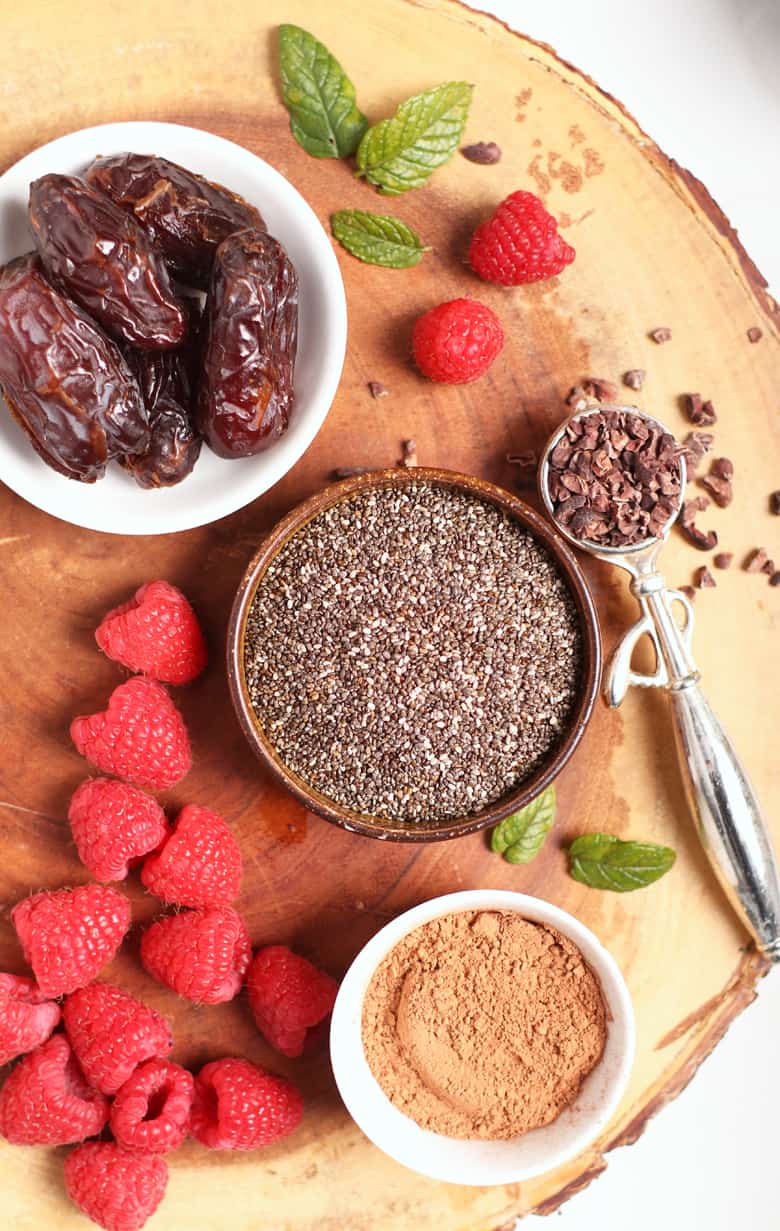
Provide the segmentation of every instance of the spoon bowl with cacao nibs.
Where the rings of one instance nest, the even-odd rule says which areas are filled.
[[[541,499],[556,527],[574,546],[630,573],[630,588],[641,608],[641,617],[619,642],[606,668],[602,691],[610,708],[620,706],[630,686],[663,688],[670,696],[676,745],[688,802],[705,851],[729,899],[758,946],[771,961],[780,961],[780,877],[760,804],[731,743],[699,687],[700,675],[692,655],[693,609],[688,598],[678,590],[669,589],[658,565],[660,553],[681,510],[686,478],[685,450],[666,427],[647,413],[626,405],[595,405],[572,414],[552,435],[541,456],[538,478]],[[650,675],[631,668],[636,645],[648,636],[655,652],[655,669]]]

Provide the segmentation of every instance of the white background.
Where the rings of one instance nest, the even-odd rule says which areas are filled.
[[[548,43],[626,105],[646,132],[703,181],[738,231],[744,244],[777,297],[780,287],[780,0],[474,0],[473,7],[489,10],[523,32]],[[780,974],[776,970],[763,982],[758,1001],[744,1012],[683,1094],[651,1123],[637,1145],[611,1153],[606,1172],[551,1220],[558,1231],[780,1231],[780,1197],[777,1191],[780,1138]],[[550,1231],[550,1219],[531,1218],[522,1223],[523,1231]]]

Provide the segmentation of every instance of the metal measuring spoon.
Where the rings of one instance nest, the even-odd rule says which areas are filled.
[[[640,604],[642,616],[621,640],[606,667],[602,685],[605,701],[613,709],[621,704],[630,686],[664,688],[670,695],[678,757],[688,802],[701,840],[714,871],[736,911],[769,961],[780,962],[780,881],[769,835],[756,795],[730,741],[699,687],[700,675],[691,652],[694,610],[684,593],[668,588],[657,566],[659,554],[681,509],[686,479],[685,457],[679,459],[681,486],[678,506],[659,535],[625,547],[611,547],[577,538],[556,520],[549,490],[550,455],[571,421],[593,413],[627,412],[641,417],[668,431],[658,420],[633,406],[594,406],[574,413],[554,432],[543,452],[539,468],[539,488],[546,510],[561,534],[576,547],[631,574],[630,589]],[[638,641],[647,634],[655,647],[656,669],[650,676],[632,670],[631,659]],[[671,609],[677,603],[685,620],[681,625]]]

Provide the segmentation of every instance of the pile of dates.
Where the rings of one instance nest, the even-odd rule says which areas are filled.
[[[145,488],[175,485],[193,470],[203,441],[222,458],[242,458],[266,449],[287,430],[293,401],[293,377],[297,339],[298,293],[296,273],[282,246],[266,232],[260,212],[236,194],[161,157],[122,154],[95,160],[81,178],[49,173],[30,184],[29,218],[37,249],[0,268],[0,385],[9,408],[44,461],[67,477],[90,483],[103,476],[107,463],[115,459]]]

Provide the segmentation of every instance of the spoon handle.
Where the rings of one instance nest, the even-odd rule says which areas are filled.
[[[769,835],[757,797],[729,739],[698,684],[692,683],[686,687],[670,691],[675,735],[686,796],[703,845],[714,871],[736,911],[770,961],[780,961],[780,881]]]
[[[663,687],[670,694],[679,762],[687,799],[705,852],[732,905],[768,960],[780,963],[780,879],[766,822],[754,791],[732,745],[699,686],[699,674],[692,655],[693,608],[682,593],[666,589],[663,577],[653,570],[634,577],[631,587],[643,611],[640,619],[619,644],[605,673],[604,692],[608,706],[618,707],[630,685]],[[630,658],[641,636],[649,635],[656,652],[656,671],[650,676],[632,671]],[[681,627],[671,610],[673,602],[683,607],[685,622]]]

